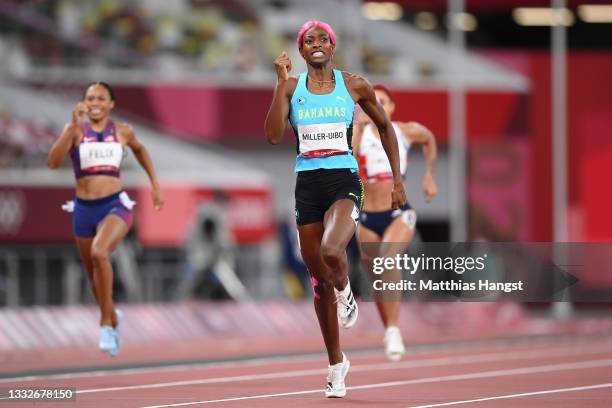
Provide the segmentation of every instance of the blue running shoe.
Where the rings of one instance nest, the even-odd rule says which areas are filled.
[[[117,321],[117,325],[114,329],[114,333],[116,342],[115,341],[116,345],[111,351],[110,349],[109,354],[113,357],[117,356],[119,354],[120,350],[120,327],[123,317],[123,312],[119,309],[115,309],[115,313]]]
[[[100,334],[99,349],[104,352],[110,352],[117,347],[117,337],[114,329],[110,326],[100,326]]]

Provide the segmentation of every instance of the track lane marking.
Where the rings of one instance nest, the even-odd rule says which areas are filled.
[[[267,364],[300,361],[314,361],[326,357],[322,352],[319,356],[310,354],[258,357],[235,361],[206,362],[195,364],[176,364],[166,365],[162,364],[155,366],[136,368],[112,369],[100,369],[88,371],[58,374],[46,374],[22,376],[5,378],[0,378],[0,384],[6,383],[45,380],[55,380],[97,377],[108,375],[134,375],[151,373],[174,372],[184,370],[196,370],[210,368],[232,368],[246,366],[258,366]],[[478,350],[494,350],[500,348],[522,350],[532,350],[536,347],[548,348],[576,347],[575,343],[569,344],[565,341],[553,341],[549,338],[526,338],[524,339],[494,339],[482,341],[476,341],[469,343],[448,343],[428,345],[420,345],[409,347],[410,354],[417,355],[439,351],[451,351],[457,353]],[[355,350],[350,355],[367,356],[382,355],[380,350]],[[612,347],[612,343],[608,337],[603,339],[599,338],[595,343],[600,344],[607,344]],[[594,340],[589,338],[581,342],[580,346],[590,345]]]
[[[545,350],[491,353],[452,357],[446,357],[403,362],[394,362],[374,364],[352,365],[351,372],[364,372],[444,366],[456,364],[473,364],[535,358],[548,358],[595,354],[609,353],[610,348],[603,348],[597,349],[544,351]],[[327,374],[327,368],[316,369],[285,371],[269,373],[219,377],[135,385],[77,390],[76,394],[82,394],[106,392],[134,390],[173,387],[195,385],[218,384],[236,382],[302,377]]]
[[[612,366],[612,359],[606,359],[604,360],[590,360],[581,362],[556,364],[524,367],[515,369],[493,370],[470,373],[445,376],[431,377],[409,380],[388,382],[347,387],[347,390],[359,390],[381,388],[430,383],[468,380],[475,379],[540,373],[544,372],[570,370],[604,367]],[[317,393],[323,393],[323,388],[314,390],[304,390],[289,392],[270,394],[265,394],[210,400],[196,401],[181,403],[146,406],[141,408],[163,408],[217,403],[258,399]]]
[[[463,404],[495,400],[538,395],[579,391],[597,389],[612,387],[612,383],[607,383],[603,384],[599,384],[567,388],[561,388],[538,391],[504,395],[500,396],[486,397],[468,400],[454,401],[425,405],[412,406],[408,408],[430,408],[446,406]]]

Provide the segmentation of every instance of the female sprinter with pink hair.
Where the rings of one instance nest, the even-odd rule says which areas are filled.
[[[54,169],[59,167],[66,155],[70,155],[76,180],[76,197],[69,211],[73,212],[72,227],[78,249],[89,278],[91,288],[101,313],[99,349],[115,357],[120,351],[118,329],[120,312],[115,309],[113,301],[113,274],[110,255],[127,233],[132,224],[132,208],[134,203],[122,189],[120,178],[120,166],[127,145],[148,175],[151,182],[153,206],[158,210],[163,206],[164,202],[151,159],[142,143],[138,140],[131,126],[124,123],[116,123],[109,119],[109,115],[115,104],[114,90],[106,82],[96,82],[87,87],[83,99],[74,107],[71,120],[65,127],[48,154],[48,167]],[[84,122],[82,117],[86,113],[88,121]]]
[[[325,396],[330,397],[343,397],[346,393],[345,380],[350,364],[339,345],[338,317],[345,329],[354,325],[358,314],[357,304],[350,287],[345,249],[355,231],[363,200],[363,188],[357,172],[357,163],[351,151],[354,106],[357,102],[375,124],[392,169],[394,183],[390,198],[393,208],[399,208],[406,203],[404,187],[400,176],[398,151],[394,129],[382,106],[378,103],[372,86],[363,78],[334,68],[333,59],[336,48],[336,35],[328,24],[318,21],[308,21],[301,28],[297,37],[297,46],[307,65],[307,71],[296,77],[289,77],[292,64],[285,51],[274,62],[277,74],[277,81],[272,102],[265,121],[265,133],[269,143],[278,144],[282,139],[287,123],[291,123],[297,142],[295,171],[297,175],[295,194],[296,205],[295,210],[302,256],[311,276],[315,296],[314,305],[328,355],[329,363]]]
[[[393,258],[398,254],[403,254],[415,234],[416,214],[408,203],[398,209],[393,209],[389,196],[394,184],[393,175],[375,126],[366,118],[356,125],[352,141],[353,145],[353,153],[359,160],[365,177],[365,201],[363,210],[360,215],[360,222],[358,234],[362,254],[367,253],[374,257],[380,256]],[[431,131],[417,122],[392,122],[397,138],[396,144],[400,153],[400,170],[403,176],[406,172],[408,161],[408,151],[412,145],[421,143],[427,166],[423,181],[423,187],[426,200],[430,201],[437,193],[437,187],[433,173],[433,169],[437,154],[437,150],[435,138]],[[398,324],[401,296],[401,292],[386,291],[382,296],[376,299],[378,311],[385,328],[384,343],[386,356],[393,361],[399,361],[405,353],[405,348]],[[382,85],[375,85],[374,89],[377,98],[390,118],[396,108],[390,91]],[[400,271],[396,269],[385,272],[385,280],[398,283],[401,279]]]

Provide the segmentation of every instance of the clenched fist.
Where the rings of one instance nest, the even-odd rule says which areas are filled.
[[[284,51],[275,59],[274,64],[276,69],[277,75],[279,81],[284,81],[288,80],[289,76],[289,72],[290,72],[292,68],[292,64],[290,59],[286,51]]]
[[[74,124],[78,124],[82,121],[81,120],[83,114],[88,112],[89,110],[88,106],[83,102],[79,102],[74,108],[72,114],[72,121]]]

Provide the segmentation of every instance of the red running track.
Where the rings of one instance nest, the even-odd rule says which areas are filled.
[[[77,387],[76,403],[65,403],[61,406],[88,407],[195,407],[199,406],[289,408],[308,407],[432,407],[455,406],[510,407],[522,406],[539,407],[612,407],[612,337],[603,334],[599,336],[526,337],[518,341],[497,339],[413,347],[400,363],[388,362],[379,350],[354,351],[346,353],[352,364],[347,380],[348,394],[344,399],[327,400],[323,393],[327,362],[323,355],[265,357],[234,362],[103,371],[4,379],[0,381],[0,388],[23,387]],[[27,407],[35,404],[0,402],[0,407]],[[55,404],[40,403],[34,406],[59,406]]]

